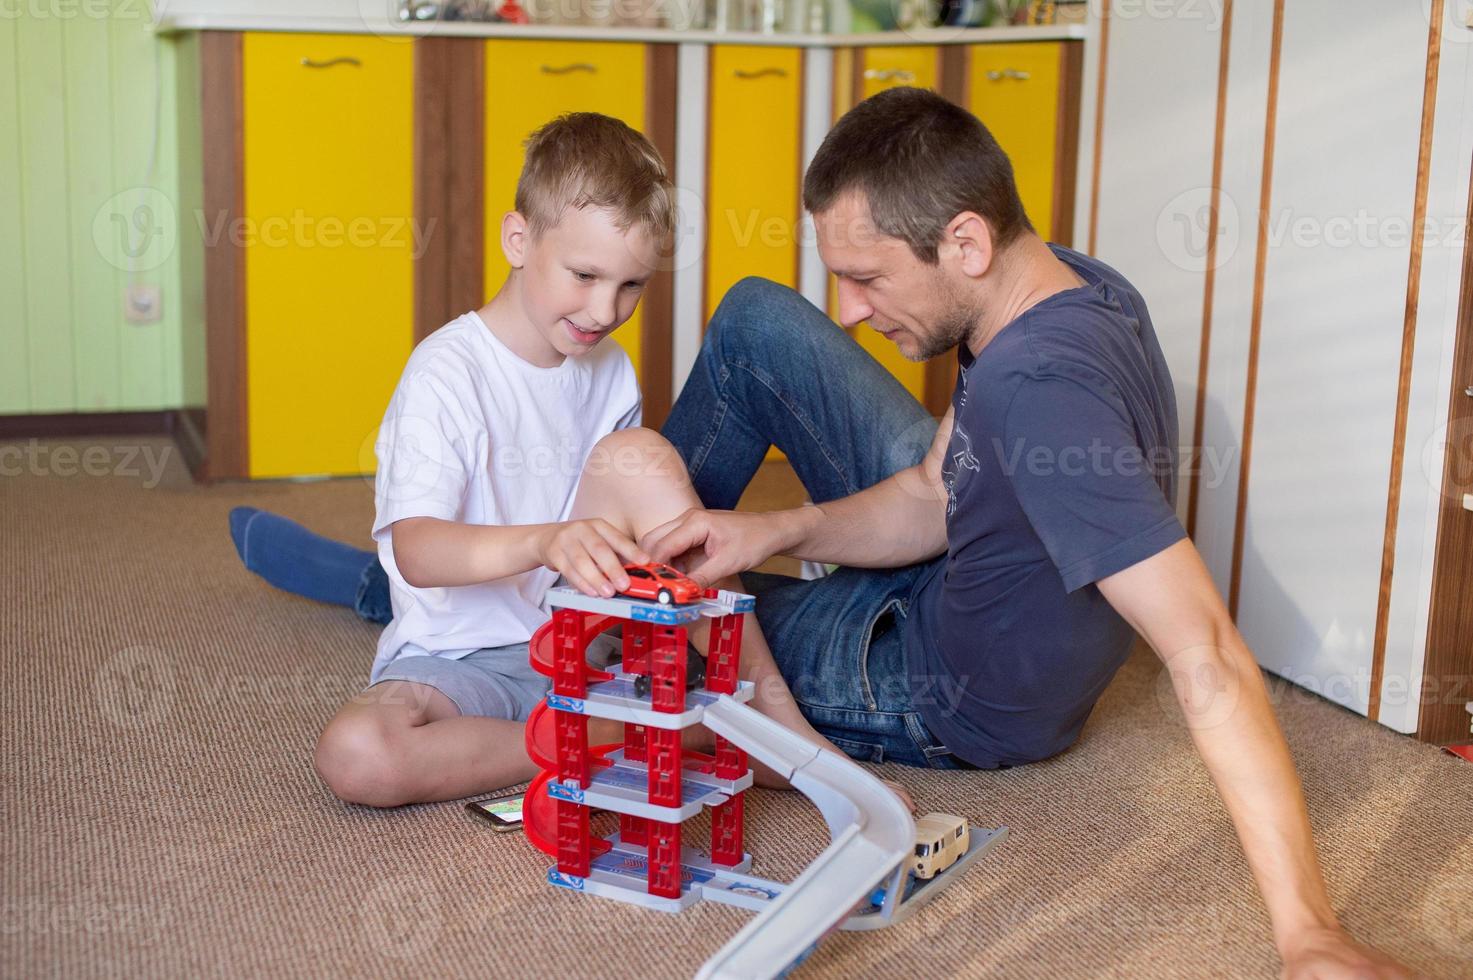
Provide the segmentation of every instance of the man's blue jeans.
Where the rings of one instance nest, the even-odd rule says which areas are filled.
[[[815,504],[850,496],[922,460],[938,425],[893,376],[820,311],[791,289],[751,277],[730,288],[709,324],[700,355],[662,430],[685,460],[699,497],[709,509],[733,509],[772,444],[783,450]],[[759,573],[743,574],[744,587],[758,596],[757,617],[780,669],[806,718],[823,734],[856,759],[941,768],[969,768],[931,735],[913,706],[901,640],[906,616],[928,562],[890,569],[841,568],[825,578],[809,581]]]

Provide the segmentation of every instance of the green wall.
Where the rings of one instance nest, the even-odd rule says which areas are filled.
[[[0,414],[151,410],[204,404],[202,262],[197,215],[200,206],[197,41],[192,35],[159,38],[152,34],[147,5],[137,0],[70,4],[18,4],[15,16],[0,17]],[[124,316],[124,289],[133,282],[160,286],[162,319],[148,324],[128,323]]]

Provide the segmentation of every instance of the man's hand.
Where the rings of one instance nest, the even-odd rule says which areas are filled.
[[[1343,929],[1322,927],[1299,932],[1283,952],[1282,977],[1286,980],[1410,980],[1415,974],[1376,950],[1356,943]]]
[[[753,513],[692,509],[675,519],[648,531],[638,543],[657,560],[666,562],[688,555],[684,572],[704,586],[755,567],[774,555],[782,552],[792,539],[789,526],[794,512]]]
[[[908,791],[900,784],[891,780],[886,780],[882,779],[881,781],[902,803],[911,814],[915,813],[917,808],[915,803]]]
[[[623,568],[623,563],[645,563],[651,560],[649,555],[624,533],[607,521],[595,518],[547,525],[538,545],[538,557],[541,564],[560,573],[575,588],[586,595],[608,598],[629,587],[629,579]]]

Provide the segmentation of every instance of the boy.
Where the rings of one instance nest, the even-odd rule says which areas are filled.
[[[391,588],[393,618],[382,635],[367,689],[342,708],[321,733],[314,759],[318,773],[341,800],[382,807],[464,797],[525,780],[536,772],[523,747],[523,722],[549,686],[528,664],[527,640],[547,617],[542,598],[560,575],[584,593],[610,596],[629,585],[622,563],[649,561],[637,537],[700,504],[678,455],[668,442],[640,425],[640,399],[632,365],[619,346],[600,342],[630,317],[674,227],[673,190],[660,157],[648,140],[614,118],[578,112],[552,121],[530,137],[512,211],[503,217],[500,242],[512,270],[496,295],[479,311],[459,317],[419,344],[406,365],[379,432],[374,536]],[[743,675],[758,682],[758,709],[828,747],[798,711],[751,616],[744,627]],[[698,627],[691,640],[703,649],[706,637]]]

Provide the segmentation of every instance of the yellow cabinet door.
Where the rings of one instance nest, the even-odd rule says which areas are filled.
[[[935,89],[938,81],[939,51],[935,46],[899,46],[862,49],[862,98],[867,98],[881,91],[898,86],[908,86]]]
[[[709,65],[709,119],[705,317],[708,322],[728,289],[743,278],[754,275],[796,288],[798,284],[798,233],[801,211],[802,52],[798,49],[738,46],[712,46]],[[770,460],[784,459],[782,452],[773,446],[766,457]]]
[[[372,36],[250,33],[243,38],[243,220],[239,231],[245,243],[245,274],[249,469],[252,477],[355,474],[373,469],[372,440],[412,344],[413,254],[420,243],[413,229],[413,46]]]
[[[1055,159],[1062,50],[1057,42],[1032,42],[977,45],[970,49],[968,108],[986,125],[1011,160],[1022,203],[1035,230],[1046,239],[1051,235],[1054,207]]]
[[[866,98],[890,88],[905,86],[935,89],[938,83],[939,50],[935,47],[925,46],[869,48],[862,50],[861,95]],[[853,330],[855,340],[892,373],[918,401],[924,402],[926,377],[925,364],[909,360],[899,350],[895,343],[886,339],[866,323],[862,323]],[[831,301],[837,311],[836,295]]]
[[[755,275],[796,288],[798,276],[801,162],[801,52],[794,47],[713,46],[710,57],[710,102],[708,162],[705,314],[708,321],[728,289],[743,277]]]
[[[500,242],[502,217],[514,208],[515,190],[524,157],[524,143],[532,132],[561,114],[589,110],[618,118],[637,130],[646,130],[646,46],[621,42],[583,42],[491,39],[485,42],[485,287],[489,297],[499,289],[509,270]],[[628,353],[641,379],[641,311],[637,310],[612,336]]]

